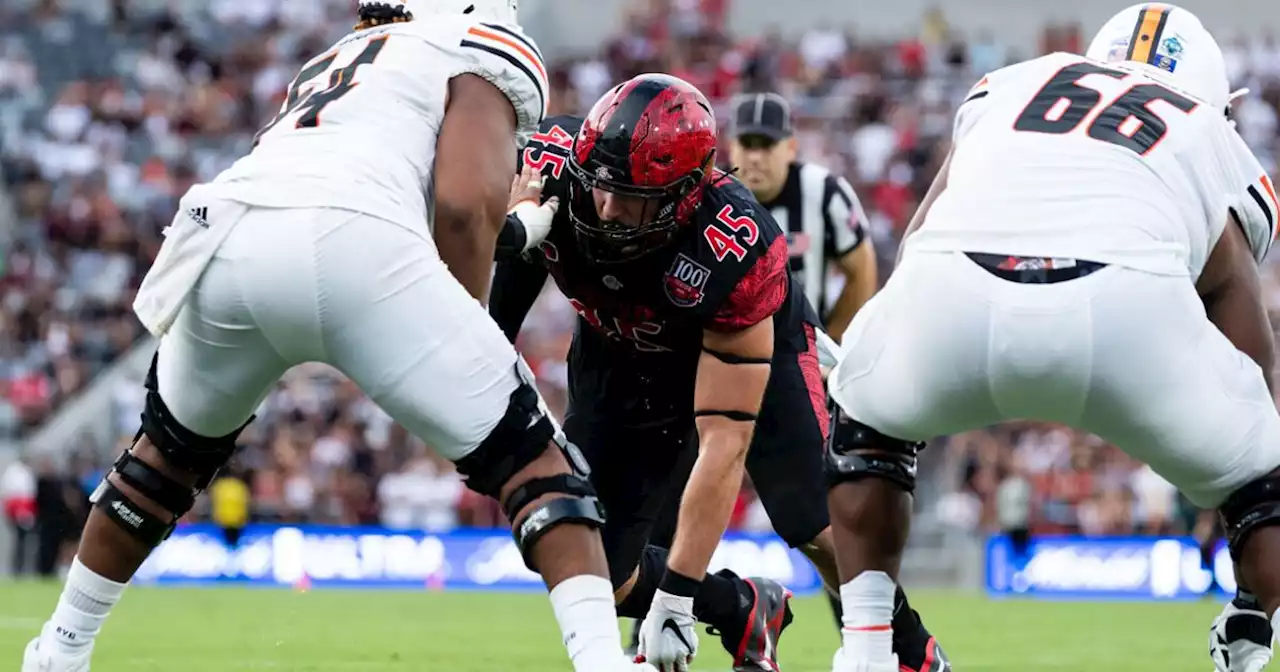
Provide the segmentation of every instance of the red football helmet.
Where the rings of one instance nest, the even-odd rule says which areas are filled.
[[[678,78],[663,74],[642,74],[610,90],[593,106],[575,139],[568,166],[574,178],[570,183],[569,211],[583,254],[599,263],[618,263],[634,259],[667,245],[681,226],[689,222],[700,203],[705,185],[711,180],[717,137],[716,121],[708,100],[697,88]],[[594,205],[593,188],[646,201],[640,227],[599,219]]]

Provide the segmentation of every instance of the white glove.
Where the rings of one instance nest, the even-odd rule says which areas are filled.
[[[1261,672],[1272,658],[1271,642],[1273,635],[1271,624],[1264,611],[1246,605],[1238,606],[1239,599],[1230,601],[1213,623],[1209,637],[1209,648],[1216,672]]]
[[[647,615],[641,627],[637,659],[655,666],[661,672],[687,672],[690,664],[697,652],[698,642],[695,630],[697,622],[693,615],[693,597],[678,597],[658,589]]]

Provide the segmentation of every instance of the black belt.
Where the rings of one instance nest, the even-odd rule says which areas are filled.
[[[1005,280],[1025,284],[1052,284],[1085,277],[1107,266],[1107,264],[1092,261],[1041,257],[1028,257],[965,252],[967,256],[990,273]]]

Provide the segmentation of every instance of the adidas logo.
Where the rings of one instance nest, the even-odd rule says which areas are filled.
[[[208,212],[205,206],[192,208],[188,211],[188,215],[199,225],[203,228],[209,228],[209,223],[207,219]]]

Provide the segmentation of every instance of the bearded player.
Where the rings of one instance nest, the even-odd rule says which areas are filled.
[[[735,670],[777,670],[777,642],[790,621],[789,592],[772,581],[705,572],[727,524],[746,469],[781,538],[806,553],[823,573],[834,578],[822,473],[822,447],[828,421],[816,343],[816,316],[788,271],[788,242],[776,223],[740,182],[715,169],[716,122],[706,98],[687,82],[665,75],[647,73],[613,88],[585,116],[546,119],[522,156],[542,188],[520,195],[498,247],[512,256],[499,263],[490,311],[512,339],[549,274],[580,314],[569,356],[569,402],[564,431],[583,452],[609,519],[602,534],[621,616],[643,618],[638,653],[664,669],[685,669],[697,649],[695,620],[710,624],[732,656]],[[937,647],[902,597],[898,629],[903,659],[925,664]],[[648,545],[650,531],[665,501],[683,493],[671,551]],[[562,203],[547,228],[531,227],[542,196]]]
[[[496,237],[504,222],[512,159],[545,114],[548,85],[538,47],[516,26],[516,0],[362,1],[357,29],[308,63],[294,80],[279,115],[259,133],[253,151],[215,179],[188,192],[134,304],[140,319],[161,341],[146,382],[146,402],[138,435],[91,498],[95,505],[61,598],[41,634],[27,647],[22,672],[87,672],[96,635],[136,570],[232,456],[237,438],[263,397],[289,367],[308,361],[325,362],[341,370],[402,425],[456,463],[471,489],[502,501],[527,564],[543,576],[576,671],[653,670],[624,657],[599,531],[605,516],[576,456],[546,412],[527,369],[478,300],[486,296]]]
[[[1221,50],[1196,17],[1181,8],[1155,3],[1130,7],[1112,18],[1094,38],[1086,56],[1055,53],[993,72],[977,84],[957,112],[952,152],[907,231],[899,265],[884,289],[856,317],[829,385],[837,406],[828,466],[837,484],[829,496],[838,545],[845,627],[843,646],[834,659],[835,672],[893,672],[899,668],[887,639],[876,631],[889,622],[895,579],[907,533],[916,453],[923,440],[1018,418],[1063,423],[1098,435],[1153,467],[1198,506],[1220,511],[1242,590],[1212,627],[1211,650],[1219,671],[1257,671],[1270,657],[1271,624],[1280,615],[1280,420],[1270,391],[1274,338],[1261,300],[1257,268],[1274,240],[1280,206],[1271,180],[1229,121],[1230,90]]]

